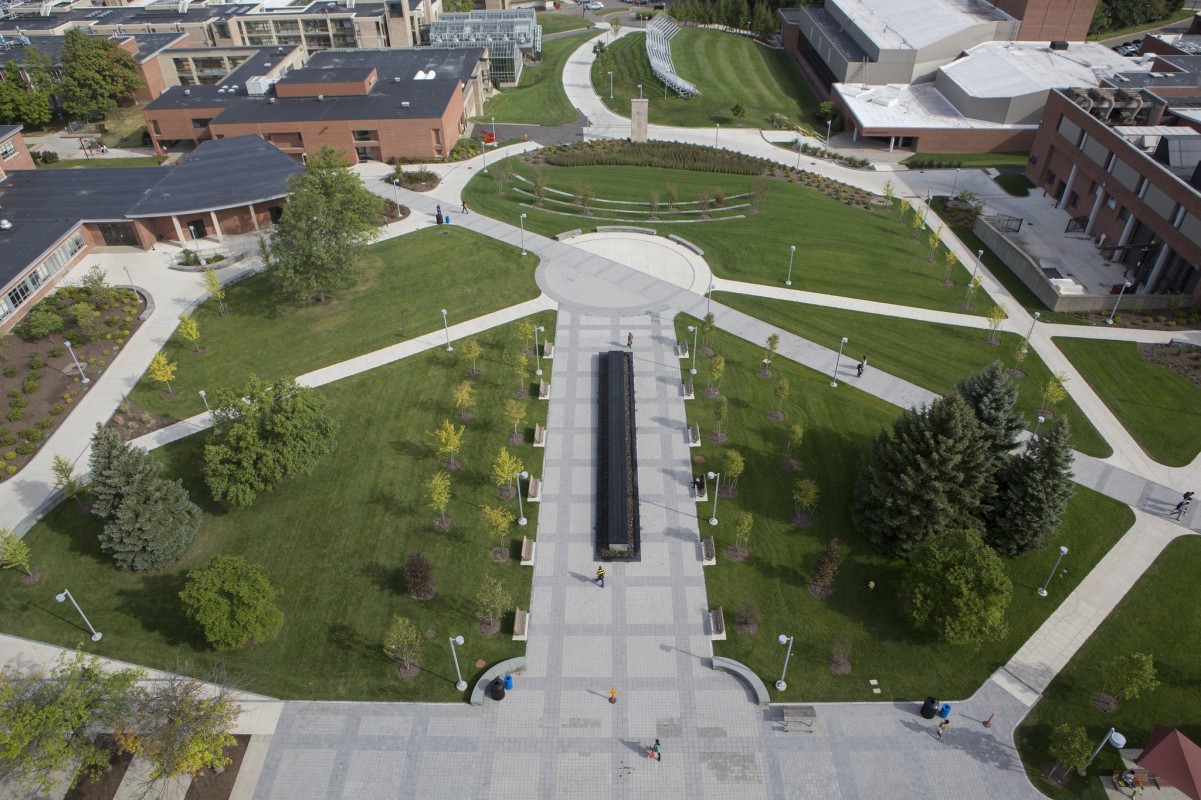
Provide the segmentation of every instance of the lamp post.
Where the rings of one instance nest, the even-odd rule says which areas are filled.
[[[638,84],[639,94],[639,99],[643,99],[643,86],[642,84]]]
[[[56,595],[56,601],[61,603],[69,599],[91,632],[92,634],[91,638],[93,642],[97,642],[101,640],[103,634],[94,628],[69,591],[65,588],[62,593]]]
[[[457,678],[456,689],[463,692],[467,687],[467,683],[463,681],[457,658],[457,654],[455,648],[456,645],[461,646],[465,643],[462,635],[452,637],[449,637],[452,653],[452,657],[456,671]]]
[[[825,141],[825,147],[828,151],[829,147],[829,142],[831,134],[832,119],[827,121],[827,133]]]
[[[528,522],[524,515],[521,494],[521,480],[529,477],[529,472],[524,470],[519,473],[517,483],[517,497],[519,504],[519,516],[517,521],[520,526],[525,526]]]
[[[1036,590],[1041,597],[1046,597],[1048,594],[1047,588],[1060,564],[1061,560],[1068,552],[1068,548],[1062,545],[1059,549],[1059,553],[1055,563],[1043,586]]]
[[[206,390],[199,390],[199,394],[203,402],[210,419],[210,423],[214,422],[211,410],[207,402]]]
[[[832,380],[830,386],[834,388],[838,387],[837,378],[837,373],[842,353],[845,346],[848,342],[848,337],[842,337],[840,343],[840,348],[836,358],[836,362],[832,376]]]
[[[977,253],[972,275],[972,282],[974,282],[979,270],[983,253],[983,249],[979,249]]]
[[[613,71],[607,71],[610,79],[610,99],[613,100],[614,98]]]
[[[443,317],[444,325],[444,329],[446,340],[446,351],[450,352],[454,350],[450,342],[449,332],[447,318],[447,309],[441,309],[441,313]]]
[[[527,216],[527,213],[522,213],[519,219],[519,223],[521,234],[521,255],[523,256],[527,255],[524,243],[524,220]]]
[[[546,331],[544,326],[536,326],[534,330],[535,340],[535,346],[536,366],[535,375],[540,377],[543,373],[540,366],[540,349],[538,337],[538,333]]]
[[[121,265],[127,277],[131,290],[136,291],[134,284],[128,265]]]
[[[1126,737],[1115,729],[1111,727],[1105,736],[1097,746],[1084,766],[1078,771],[1082,776],[1107,743],[1111,743],[1119,750],[1126,745]]]
[[[786,286],[791,286],[791,272],[793,264],[793,259],[795,255],[796,245],[790,245],[790,254],[788,271],[785,283]]]
[[[1045,421],[1045,417],[1042,415],[1038,415],[1037,420],[1036,427],[1032,435],[1032,439],[1037,438],[1039,430],[1041,426]]]
[[[797,160],[796,169],[799,170],[801,166],[802,146],[802,139],[800,135],[798,135],[796,140],[797,154]]]
[[[931,202],[932,198],[932,194],[931,190],[927,187],[927,192],[925,200],[925,208],[923,214],[923,226],[925,225],[927,220]]]
[[[720,130],[720,123],[715,123],[716,127],[715,128],[715,149],[718,145],[718,141]]]
[[[496,136],[495,117],[490,117],[493,137],[493,145],[495,148],[498,144],[498,140]]]
[[[488,168],[486,156],[486,144],[481,140],[481,153],[483,161],[483,166],[482,170],[484,173],[488,173]]]
[[[1108,325],[1112,325],[1113,321],[1123,295],[1126,289],[1130,288],[1132,284],[1127,280],[1123,284],[1118,297],[1111,312],[1106,321]]]
[[[715,290],[716,286],[715,282],[711,282],[706,291],[707,302],[706,309],[706,316],[710,312],[711,304],[711,295],[713,290]]]
[[[688,326],[688,331],[694,333],[694,340],[692,352],[691,366],[689,372],[692,376],[697,374],[697,370],[695,366],[697,345],[697,338],[699,334],[699,326],[692,326]]]
[[[957,186],[958,176],[959,178],[960,169],[956,167],[953,183],[952,189],[950,195],[950,199],[954,199]]]
[[[721,473],[711,472],[706,473],[708,478],[715,481],[713,510],[712,515],[709,520],[709,524],[714,526],[718,524],[718,520],[716,516],[717,502],[719,493]]]
[[[789,661],[794,640],[794,637],[788,636],[784,634],[780,634],[777,641],[782,645],[787,644],[787,651],[781,678],[775,684],[775,688],[779,691],[784,691],[788,688],[785,678]]]
[[[1023,342],[1023,348],[1027,346],[1029,342],[1036,324],[1040,318],[1040,312],[1034,312],[1033,314],[1031,326]]]
[[[91,381],[84,373],[83,367],[80,364],[76,356],[71,341],[67,340],[64,343],[68,351],[71,356],[75,366],[80,375],[83,384],[87,384]]]

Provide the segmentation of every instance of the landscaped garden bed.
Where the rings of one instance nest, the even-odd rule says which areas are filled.
[[[131,290],[108,287],[96,271],[82,286],[63,285],[36,305],[16,327],[16,335],[0,338],[0,390],[4,395],[4,418],[0,422],[1,480],[11,477],[29,462],[117,356],[120,349],[141,325],[140,315],[145,307],[143,299]],[[76,359],[85,372],[81,377],[75,367]]]

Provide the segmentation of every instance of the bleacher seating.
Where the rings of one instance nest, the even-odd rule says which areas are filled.
[[[701,94],[699,90],[692,84],[677,75],[673,66],[669,41],[679,32],[679,27],[673,18],[665,13],[659,13],[646,26],[646,46],[648,56],[654,75],[670,89],[682,97],[689,97]]]

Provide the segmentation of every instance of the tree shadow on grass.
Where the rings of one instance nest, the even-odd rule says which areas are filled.
[[[376,644],[349,625],[342,623],[333,623],[326,627],[326,642],[344,654],[360,658],[374,658],[376,654]]]
[[[378,488],[373,491],[369,501],[372,505],[377,506],[390,516],[395,517],[406,516],[412,512],[410,504],[399,499],[393,492]]]
[[[208,650],[208,645],[201,630],[184,615],[179,596],[186,583],[186,572],[149,575],[142,578],[140,586],[116,590],[116,595],[119,601],[118,609],[132,619],[137,621],[144,631],[162,636],[166,643],[173,646],[185,645],[199,651]]]
[[[392,566],[374,561],[364,564],[359,570],[359,574],[366,578],[380,590],[395,595],[401,595],[406,593],[407,589],[404,578],[404,569],[400,566]]]

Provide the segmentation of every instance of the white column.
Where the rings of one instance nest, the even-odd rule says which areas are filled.
[[[1078,169],[1077,165],[1073,164],[1072,168],[1060,200],[1056,200],[1057,204],[1061,203],[1066,208]]]
[[[1136,220],[1134,213],[1130,212],[1124,228],[1116,244],[1117,245],[1123,247],[1127,245]]]
[[[1106,193],[1104,186],[1097,186],[1097,196],[1090,213],[1084,232],[1086,235],[1091,235],[1093,225]]]
[[[223,236],[218,219],[215,211],[210,211],[209,213],[214,229],[218,243],[223,243]]]
[[[1150,293],[1155,290],[1156,284],[1160,277],[1171,250],[1170,246],[1165,243],[1161,246],[1155,265],[1149,275],[1144,285],[1140,288],[1139,293]]]
[[[257,220],[257,214],[255,209],[254,204],[250,204],[248,207],[255,232],[260,232],[260,226]]]
[[[183,229],[177,216],[172,216],[171,218],[177,237],[177,241],[182,245],[186,243],[186,240]]]

